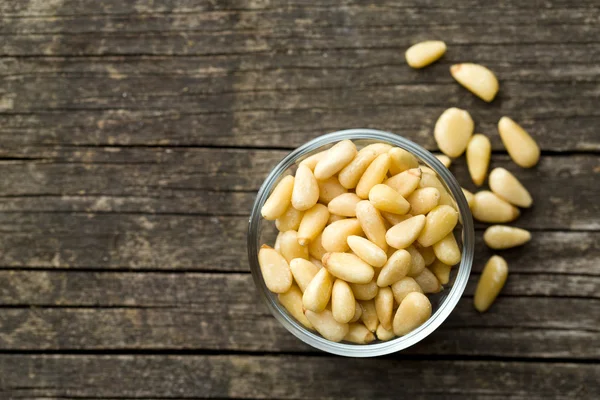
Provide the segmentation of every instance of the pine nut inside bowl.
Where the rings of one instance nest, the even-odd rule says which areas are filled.
[[[472,218],[467,201],[459,184],[447,168],[431,153],[407,139],[388,132],[366,129],[353,129],[323,135],[294,150],[271,171],[259,191],[250,216],[248,236],[249,263],[256,286],[273,315],[289,331],[304,342],[325,352],[352,357],[372,357],[400,351],[424,339],[442,323],[454,309],[466,286],[473,259],[474,237]]]

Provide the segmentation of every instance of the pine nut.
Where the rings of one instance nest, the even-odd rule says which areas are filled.
[[[438,146],[443,153],[448,156],[453,158],[458,157],[464,152],[473,133],[474,127],[474,123],[470,115],[467,111],[453,107],[444,111],[438,119],[435,125],[434,132],[434,136]]]
[[[268,220],[274,220],[283,214],[291,203],[292,194],[295,180],[293,176],[288,175],[281,180],[276,186],[261,209],[261,215]]]
[[[387,330],[380,324],[377,328],[376,333],[377,339],[381,340],[382,341],[388,341],[394,338],[395,336],[392,330]]]
[[[319,188],[319,202],[320,202],[326,205],[333,199],[338,196],[347,192],[346,188],[342,186],[336,177],[331,177],[324,180],[316,180]]]
[[[340,184],[348,189],[354,189],[358,183],[361,177],[369,166],[377,156],[386,152],[391,148],[391,146],[383,143],[376,143],[367,146],[360,150],[355,158],[346,166],[341,170],[338,176]]]
[[[299,322],[307,328],[313,330],[314,328],[308,320],[304,314],[303,309],[302,297],[302,293],[297,285],[292,285],[290,289],[287,292],[278,294],[278,299],[280,303],[290,314],[293,317]]]
[[[474,202],[474,195],[469,191],[463,188],[461,188],[464,195],[466,199],[468,205],[471,210]]]
[[[305,246],[316,238],[324,229],[328,221],[330,215],[327,207],[322,204],[317,204],[305,212],[298,229],[297,237],[299,245]]]
[[[273,248],[279,253],[281,253],[280,242],[281,244],[281,237],[283,234],[283,232],[279,232],[277,236]]]
[[[277,252],[272,248],[266,245],[262,245],[259,251],[258,259],[263,279],[267,287],[271,292],[278,293],[284,293],[289,290],[293,282],[291,271],[287,261]]]
[[[447,168],[449,168],[451,165],[451,160],[448,156],[444,155],[435,155],[436,158]]]
[[[361,284],[349,283],[353,291],[354,295],[357,300],[370,300],[374,298],[378,292],[379,288],[375,280],[373,280],[366,284]]]
[[[417,240],[421,246],[426,247],[430,246],[442,239],[448,234],[452,232],[458,221],[458,212],[450,206],[446,205],[439,205],[427,214],[425,225],[420,235]]]
[[[400,195],[406,198],[419,186],[421,179],[422,175],[422,171],[418,168],[414,168],[402,172],[384,181],[384,184],[389,186],[393,189],[397,191]]]
[[[386,329],[392,329],[392,322],[394,299],[392,291],[389,287],[380,288],[380,289],[375,299],[375,304],[377,316],[381,324]]]
[[[292,205],[299,210],[304,211],[310,208],[316,204],[319,198],[319,189],[317,181],[311,170],[306,166],[300,165],[296,172],[293,191],[292,192]]]
[[[437,293],[441,290],[441,286],[435,275],[426,267],[418,276],[414,277],[415,281],[419,284],[424,293]]]
[[[494,225],[487,228],[483,237],[487,246],[493,249],[506,249],[522,245],[531,240],[531,233],[526,230],[514,227],[499,225]]]
[[[404,214],[408,212],[410,208],[409,202],[396,191],[387,185],[381,184],[376,184],[370,191],[368,196],[369,200],[378,210],[398,214]]]
[[[470,63],[454,64],[450,68],[451,74],[455,80],[478,97],[487,102],[491,102],[497,94],[499,87],[498,80],[492,71],[482,65]]]
[[[405,277],[393,284],[391,287],[395,300],[399,304],[401,304],[403,300],[408,294],[412,292],[416,292],[423,293],[421,288],[414,278],[410,277]]]
[[[314,327],[324,338],[334,342],[341,342],[348,332],[349,328],[349,325],[340,323],[335,320],[331,311],[327,309],[319,313],[317,313],[307,309],[305,312],[306,317]]]
[[[374,271],[372,267],[353,254],[347,253],[333,252],[335,253],[328,253],[324,256],[322,261],[325,268],[327,268],[331,274],[350,283],[360,283],[365,284],[370,282],[374,276]]]
[[[496,223],[503,223],[515,220],[520,214],[519,210],[490,191],[481,191],[475,194],[472,210],[473,217],[481,222]]]
[[[386,177],[390,164],[390,156],[386,153],[379,155],[367,168],[361,177],[356,187],[356,194],[363,199],[368,199],[370,189],[377,184],[380,184]]]
[[[333,286],[331,298],[332,312],[335,320],[342,323],[347,323],[354,317],[355,311],[355,306],[356,302],[352,291],[349,285],[344,280],[336,279]]]
[[[403,249],[411,245],[417,238],[425,225],[426,217],[423,215],[417,215],[398,224],[389,229],[385,235],[386,241],[391,247],[398,249]]]
[[[429,268],[441,284],[444,285],[448,283],[451,269],[451,266],[446,264],[439,260],[436,260]]]
[[[359,344],[367,344],[375,340],[375,335],[365,327],[365,325],[361,323],[351,323],[349,326],[349,330],[343,340],[354,343]]]
[[[486,311],[492,304],[505,284],[508,273],[508,267],[506,262],[502,257],[494,255],[489,260],[485,266],[477,286],[474,298],[474,307],[480,312]]]
[[[352,323],[355,322],[359,321],[362,315],[362,308],[358,302],[356,300],[355,303],[355,310],[354,315],[350,322]]]
[[[393,330],[395,335],[402,336],[407,334],[420,326],[430,318],[432,311],[431,304],[429,300],[424,294],[416,292],[410,292],[403,300],[397,310],[393,322]]]
[[[418,161],[416,157],[409,152],[400,148],[396,147],[391,149],[390,149],[388,153],[390,157],[390,166],[389,170],[392,175],[396,175],[407,170],[417,168],[419,167]]]
[[[443,56],[446,50],[446,44],[442,41],[423,41],[412,46],[406,51],[405,56],[407,62],[410,67],[417,69],[422,68],[434,62]]]
[[[348,140],[342,140],[328,150],[326,156],[318,162],[314,169],[315,177],[320,180],[326,179],[334,175],[351,162],[357,153],[356,147],[352,141]]]
[[[376,329],[379,323],[378,319],[375,305],[374,300],[369,300],[365,301],[360,301],[360,304],[363,310],[361,317],[361,320],[370,332],[375,332]]]
[[[303,294],[303,307],[308,310],[319,313],[325,309],[331,297],[333,282],[333,277],[326,268],[321,268],[307,286]]]
[[[467,147],[466,156],[468,169],[473,182],[478,186],[482,185],[486,177],[491,155],[491,144],[488,138],[481,134],[475,134],[470,140]]]
[[[433,247],[423,247],[419,245],[420,246],[415,246],[416,248],[422,256],[423,257],[425,266],[428,266],[432,264],[436,259],[435,253],[434,252]]]
[[[426,214],[434,208],[438,206],[440,198],[440,194],[439,190],[433,187],[426,187],[419,189],[415,190],[407,199],[410,205],[410,210],[413,215]]]
[[[355,218],[349,218],[336,221],[325,227],[322,234],[322,246],[329,252],[343,252],[348,250],[349,248],[347,241],[348,236],[355,235],[359,235],[363,232],[359,221]]]
[[[409,252],[405,250],[396,250],[389,258],[377,277],[377,286],[384,287],[392,285],[405,277],[410,272],[411,266],[411,256]]]
[[[356,206],[362,199],[353,193],[345,193],[338,196],[331,200],[328,204],[328,209],[330,213],[337,215],[348,217],[356,217]]]
[[[300,290],[304,292],[312,280],[318,272],[319,268],[314,264],[311,261],[300,258],[294,258],[289,264],[292,274]]]
[[[348,237],[347,242],[350,248],[357,256],[370,265],[374,267],[381,267],[387,262],[387,254],[380,248],[370,241],[360,236],[353,235]]]
[[[322,242],[322,233],[321,233],[313,240],[308,244],[308,248],[309,254],[310,256],[315,258],[320,261],[322,258],[327,252],[327,250],[323,247]]]
[[[531,195],[523,185],[519,181],[516,177],[504,168],[495,168],[490,174],[489,181],[489,185],[493,193],[512,204],[521,207],[526,208],[531,207],[533,201]]]
[[[300,162],[300,165],[304,165],[311,169],[313,172],[318,162],[326,156],[327,152],[327,150],[325,150],[312,155],[306,158]]]
[[[498,130],[503,143],[513,161],[518,165],[524,168],[528,168],[532,167],[538,163],[540,156],[540,148],[532,137],[519,125],[511,119],[505,116],[500,119],[498,125]]]
[[[419,188],[436,188],[439,192],[440,195],[438,205],[447,205],[457,209],[457,206],[454,200],[447,191],[444,185],[439,180],[436,175],[432,174],[424,173],[419,184]]]
[[[300,211],[296,209],[290,204],[286,211],[279,217],[275,220],[275,224],[277,228],[280,232],[285,232],[291,230],[298,230],[301,220],[304,215],[304,211]]]
[[[295,258],[302,258],[308,260],[308,248],[299,244],[297,236],[297,232],[290,230],[282,234],[280,241],[280,245],[281,255],[286,259],[288,263]]]
[[[413,215],[412,214],[408,214],[400,215],[381,211],[380,213],[384,219],[386,221],[392,226],[396,225],[408,219],[413,217]]]
[[[329,225],[337,221],[343,220],[347,218],[344,217],[339,215],[331,214],[330,214],[327,225]]]
[[[364,200],[357,204],[356,209],[357,218],[363,231],[369,240],[374,243],[383,250],[386,251],[388,246],[385,239],[386,229],[384,222],[378,210],[368,201]]]
[[[411,256],[411,267],[409,273],[408,271],[408,276],[414,277],[419,275],[425,268],[425,261],[423,257],[419,251],[413,246],[409,246],[406,250]]]
[[[461,252],[454,235],[452,231],[443,238],[432,246],[436,257],[442,262],[451,266],[455,265],[459,263],[461,259]]]

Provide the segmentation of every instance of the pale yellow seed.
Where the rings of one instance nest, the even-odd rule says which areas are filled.
[[[540,148],[532,137],[519,125],[511,119],[507,117],[502,117],[499,121],[498,126],[498,130],[503,143],[513,161],[518,165],[524,168],[528,168],[532,167],[538,163],[540,156]]]
[[[326,179],[334,175],[351,162],[357,153],[356,147],[352,141],[348,140],[344,140],[339,142],[329,149],[323,159],[320,160],[315,167],[314,172],[316,178],[320,180]]]
[[[317,181],[311,170],[307,167],[303,165],[300,165],[296,172],[293,191],[292,192],[292,205],[297,209],[303,211],[308,209],[315,205],[319,198],[319,190]]]
[[[396,191],[387,185],[382,184],[378,184],[373,186],[369,193],[369,200],[378,210],[398,214],[404,214],[408,212],[410,208],[409,202]]]
[[[340,279],[336,279],[333,286],[331,297],[331,301],[333,317],[339,322],[344,323],[350,322],[355,313],[355,306],[356,302],[352,291],[348,283]]]
[[[392,329],[392,322],[394,299],[392,291],[389,287],[380,288],[380,289],[375,299],[375,305],[378,318],[381,324],[387,329]]]
[[[362,315],[362,308],[358,302],[359,301],[355,301],[355,310],[354,315],[350,322],[355,322],[359,321]]]
[[[296,209],[290,204],[290,205],[284,213],[283,215],[276,219],[275,224],[277,228],[280,232],[285,232],[291,230],[298,230],[301,220],[304,215],[304,211],[300,211]]]
[[[376,143],[367,146],[360,150],[357,155],[347,166],[342,169],[338,175],[339,181],[341,185],[348,189],[352,189],[356,187],[361,177],[372,162],[376,157],[388,151],[391,147],[390,145],[382,143]]]
[[[327,253],[322,260],[324,266],[330,273],[336,277],[351,283],[359,283],[364,284],[368,283],[373,279],[374,275],[373,267],[363,261],[354,254],[337,252]]]
[[[261,215],[268,220],[274,220],[281,216],[287,209],[291,203],[291,200],[295,181],[294,177],[288,175],[279,182],[261,209]]]
[[[412,46],[405,52],[405,59],[410,67],[418,69],[422,68],[436,61],[443,56],[446,51],[446,44],[442,41],[423,41]]]
[[[382,267],[386,263],[387,259],[386,252],[370,241],[369,240],[359,236],[354,235],[348,237],[347,242],[350,248],[357,256],[370,265],[374,267]]]
[[[446,110],[441,114],[436,123],[434,129],[434,137],[440,150],[446,155],[453,158],[458,157],[464,152],[473,133],[474,127],[474,123],[469,113],[465,110],[453,107]]]
[[[361,284],[349,283],[357,300],[370,300],[374,298],[378,292],[379,288],[375,280],[373,280],[366,284]]]
[[[495,97],[499,89],[498,81],[494,73],[487,68],[481,65],[472,63],[453,64],[450,68],[451,74],[455,80],[478,97],[487,102],[491,102]]]
[[[349,218],[336,221],[325,227],[322,234],[322,239],[321,239],[323,248],[329,252],[343,252],[348,250],[349,248],[347,241],[348,236],[355,235],[359,235],[363,232],[359,221],[355,218]]]
[[[531,207],[533,201],[531,195],[523,185],[519,181],[516,177],[504,168],[495,168],[490,174],[489,181],[489,185],[491,189],[496,195],[514,205],[525,208]]]
[[[506,249],[522,245],[531,240],[531,233],[526,230],[514,227],[499,225],[494,225],[487,228],[483,236],[485,244],[493,249]]]
[[[317,180],[318,185],[319,189],[319,202],[320,202],[326,205],[333,199],[338,196],[347,192],[346,188],[341,185],[336,177],[331,177],[324,180]]]
[[[305,312],[306,317],[318,332],[326,339],[334,342],[338,342],[342,341],[348,332],[349,328],[349,325],[344,323],[340,323],[335,320],[331,311],[327,309],[321,312],[317,313],[307,309]]]
[[[423,257],[425,266],[429,266],[430,265],[435,261],[436,257],[434,252],[433,247],[423,247],[419,245],[420,246],[415,246],[416,248],[422,256]]]
[[[334,214],[330,214],[327,225],[329,225],[337,221],[343,220],[346,219],[344,216],[336,215]]]
[[[328,209],[330,213],[337,215],[348,217],[356,217],[356,206],[362,199],[353,193],[345,193],[338,196],[331,200],[328,204]]]
[[[327,153],[327,150],[325,150],[312,155],[306,158],[300,162],[300,165],[304,165],[311,169],[313,171],[319,161],[325,157]]]
[[[376,333],[377,339],[378,339],[382,341],[388,341],[394,338],[395,336],[392,329],[388,330],[387,330],[380,324],[377,328]]]
[[[322,233],[309,243],[308,247],[309,255],[315,258],[320,261],[322,258],[327,252],[327,250],[323,247],[322,242]]]
[[[486,177],[491,155],[491,144],[488,138],[481,134],[475,134],[468,143],[466,154],[467,164],[469,172],[473,182],[478,186],[482,185]]]
[[[276,251],[272,248],[266,245],[262,245],[259,251],[258,259],[263,279],[267,287],[271,292],[278,293],[284,293],[289,290],[293,282],[291,271],[287,261]]]
[[[503,287],[506,281],[508,273],[508,266],[505,260],[501,257],[496,255],[491,257],[485,266],[477,286],[474,298],[474,307],[480,312],[484,312],[491,306]]]
[[[375,332],[376,329],[379,323],[378,319],[374,300],[368,300],[366,301],[360,301],[360,304],[363,310],[361,316],[361,320],[365,325],[371,332]]]
[[[445,187],[441,182],[435,175],[431,174],[423,174],[422,178],[419,184],[419,188],[435,188],[439,191],[440,195],[438,205],[448,205],[456,209],[458,208],[454,200]]]
[[[398,249],[403,249],[411,245],[417,238],[419,236],[425,225],[426,217],[423,215],[417,215],[394,226],[387,231],[385,237],[388,244],[392,247]]]
[[[406,250],[411,256],[411,267],[408,275],[412,277],[418,276],[425,268],[425,261],[423,257],[419,251],[413,246],[409,246]]]
[[[353,343],[360,344],[368,344],[376,339],[374,334],[366,328],[364,324],[360,323],[351,323],[349,326],[349,330],[343,340]]]
[[[319,267],[312,262],[301,258],[292,259],[289,265],[295,281],[302,292],[304,292],[314,277],[315,277],[319,270]]]
[[[389,226],[393,226],[413,217],[413,215],[409,213],[402,215],[394,214],[392,213],[382,212],[379,214],[381,214],[385,221],[386,221],[391,225]]]
[[[368,201],[365,200],[358,203],[356,207],[357,218],[361,226],[362,230],[370,241],[374,243],[383,250],[387,252],[387,245],[385,236],[386,232],[386,228],[382,217],[377,209]]]
[[[396,175],[407,170],[417,168],[419,167],[418,161],[416,157],[409,152],[403,149],[395,147],[395,148],[390,149],[388,153],[390,157],[390,166],[389,170],[392,175]]]
[[[435,275],[426,267],[419,275],[414,277],[415,280],[419,285],[422,289],[424,293],[437,293],[441,290],[441,286]]]
[[[384,287],[392,285],[405,277],[410,272],[411,266],[411,256],[409,252],[402,249],[394,252],[381,270],[377,279],[377,285],[380,287]]]
[[[451,160],[448,156],[444,155],[435,155],[436,158],[447,168],[449,168],[451,165]]]
[[[280,246],[281,242],[281,237],[283,236],[283,232],[279,232],[277,236],[275,241],[274,246],[273,246],[276,251],[281,254],[281,250]]]
[[[439,205],[427,214],[425,225],[420,235],[417,240],[421,246],[426,247],[430,246],[442,239],[454,229],[458,221],[458,214],[455,209],[447,205]]]
[[[471,210],[474,202],[474,195],[469,191],[463,188],[461,188],[464,195],[466,199],[468,205]]]
[[[289,313],[293,317],[299,322],[307,328],[312,330],[314,328],[308,320],[304,314],[303,309],[302,297],[302,293],[297,285],[292,285],[290,289],[287,292],[278,294],[278,299],[280,303]]]
[[[416,292],[411,292],[402,300],[393,320],[393,332],[398,336],[404,336],[420,326],[430,318],[432,311],[432,309],[430,301],[424,294]]]
[[[444,238],[437,242],[433,245],[433,249],[436,257],[442,262],[451,266],[455,265],[459,263],[461,259],[461,252],[453,232],[451,232],[444,237]]]
[[[379,155],[368,167],[361,177],[356,187],[356,194],[363,199],[367,199],[370,191],[372,187],[384,181],[390,165],[390,156],[386,153]]]
[[[472,212],[474,218],[482,222],[493,223],[503,223],[515,220],[520,214],[520,210],[513,206],[490,191],[481,191],[475,194],[473,203]]]
[[[302,258],[308,260],[309,253],[308,252],[308,248],[299,244],[297,235],[297,231],[290,230],[282,234],[280,241],[280,247],[281,255],[286,259],[288,263],[295,258]]]
[[[422,175],[422,171],[418,168],[413,168],[400,173],[384,181],[384,184],[389,186],[396,191],[406,199],[419,185],[421,180]]]
[[[427,187],[415,190],[407,199],[411,207],[410,211],[413,215],[426,214],[438,205],[440,200],[440,194],[439,190],[433,187]]]
[[[414,278],[410,277],[405,277],[393,284],[391,287],[395,300],[399,304],[401,304],[403,300],[409,293],[414,292],[423,293],[421,288]]]
[[[451,268],[451,266],[446,264],[439,260],[435,260],[435,261],[429,268],[431,271],[442,285],[449,283],[449,279]]]
[[[305,246],[316,238],[324,229],[328,221],[330,215],[326,206],[322,204],[317,204],[305,212],[298,229],[297,237],[299,245]]]
[[[316,312],[320,312],[324,310],[329,302],[331,296],[333,284],[333,278],[326,268],[321,268],[307,286],[303,294],[303,305],[305,309]]]

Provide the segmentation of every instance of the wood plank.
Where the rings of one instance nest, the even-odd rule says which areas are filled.
[[[600,388],[596,380],[600,367],[593,364],[519,362],[493,361],[408,360],[398,356],[367,360],[319,357],[220,355],[165,356],[125,355],[91,356],[83,355],[1,355],[0,369],[4,378],[4,392],[7,396],[52,397],[138,398],[143,397],[180,398],[272,398],[291,399],[314,398],[397,398],[398,387],[402,388],[403,393],[414,398],[491,398],[540,399],[557,396],[564,398],[594,398],[600,395]],[[478,371],[471,375],[463,371]],[[377,382],[370,386],[364,382]]]

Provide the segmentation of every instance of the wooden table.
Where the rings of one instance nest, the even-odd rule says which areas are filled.
[[[0,0],[0,399],[219,398],[555,398],[599,399],[600,395],[600,1],[429,1],[137,0]],[[432,128],[441,111],[453,105],[470,110],[479,131],[492,138],[493,164],[513,171],[532,192],[536,203],[515,224],[533,231],[533,240],[522,248],[502,252],[512,272],[499,300],[487,314],[479,315],[472,307],[472,294],[484,261],[492,254],[481,242],[482,225],[478,225],[477,263],[463,299],[444,325],[423,342],[399,354],[376,359],[345,359],[312,350],[282,328],[258,299],[248,268],[245,239],[248,215],[257,190],[270,169],[293,148],[318,135],[343,128],[367,127],[393,131],[435,151]],[[538,167],[522,170],[507,158],[495,126],[502,115],[510,115],[532,133],[544,150]],[[502,89],[492,105],[483,102],[452,81],[448,66],[464,61],[483,63],[498,74]],[[445,40],[449,50],[441,61],[419,72],[406,67],[403,52],[411,43],[432,38]],[[462,158],[451,168],[465,187],[473,190]]]

